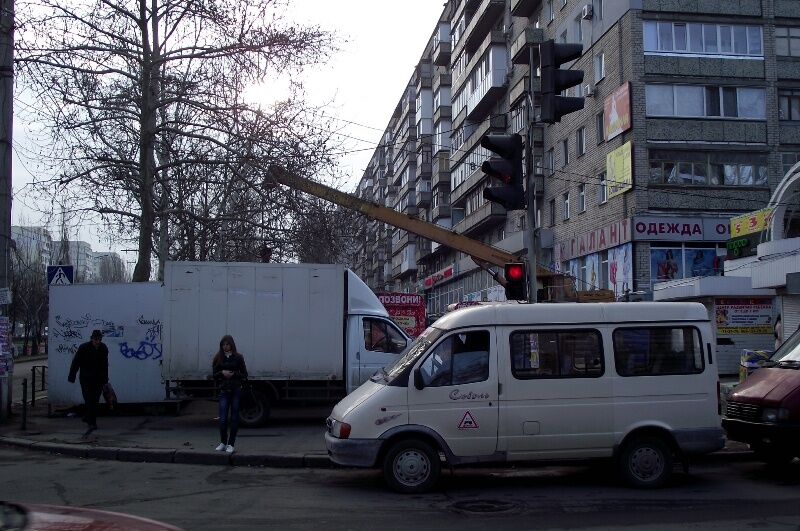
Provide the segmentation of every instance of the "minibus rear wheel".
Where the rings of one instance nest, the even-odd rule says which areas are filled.
[[[670,447],[661,438],[653,436],[641,436],[632,440],[625,445],[619,457],[619,466],[620,474],[624,480],[632,486],[642,488],[655,488],[663,486],[671,474],[673,463],[673,456]]]
[[[419,493],[426,492],[432,488],[438,479],[441,466],[438,453],[428,443],[415,439],[407,439],[395,443],[387,452],[383,462],[383,473],[385,481],[392,490],[402,493]]]

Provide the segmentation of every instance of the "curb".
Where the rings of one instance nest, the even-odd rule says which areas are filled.
[[[21,438],[0,436],[0,445],[4,446],[73,457],[143,463],[158,463],[224,466],[243,466],[285,468],[331,468],[336,467],[324,453],[255,455],[251,454],[227,454],[223,452],[202,452],[180,449],[124,448],[94,446],[83,444],[71,444],[47,442],[39,442]]]

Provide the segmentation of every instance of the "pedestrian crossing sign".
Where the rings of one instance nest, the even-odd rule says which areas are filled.
[[[47,268],[47,275],[48,285],[69,285],[73,283],[74,279],[74,269],[72,265],[49,265]]]

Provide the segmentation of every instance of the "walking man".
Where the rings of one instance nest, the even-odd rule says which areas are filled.
[[[80,372],[80,383],[85,406],[84,421],[88,424],[88,428],[83,437],[87,437],[92,431],[97,430],[96,419],[98,405],[103,387],[108,381],[108,347],[102,343],[102,334],[100,330],[93,330],[90,341],[80,345],[73,359],[69,373],[68,381],[74,384],[77,372]]]

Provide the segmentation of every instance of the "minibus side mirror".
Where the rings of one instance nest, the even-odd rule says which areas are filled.
[[[404,339],[391,339],[391,353],[401,353],[406,349],[407,343]]]
[[[417,390],[421,390],[424,389],[424,384],[420,368],[416,368],[413,373],[414,379],[414,386]]]

